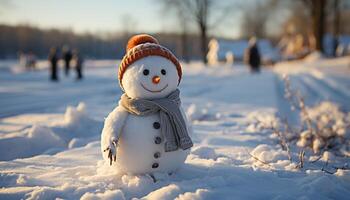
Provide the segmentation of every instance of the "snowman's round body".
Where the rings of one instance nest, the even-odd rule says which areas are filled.
[[[165,139],[161,132],[160,115],[158,113],[147,115],[137,115],[127,112],[120,104],[106,119],[104,128],[102,132],[101,147],[105,160],[111,163],[115,161],[110,159],[105,152],[106,147],[113,147],[111,142],[114,137],[118,139],[115,156],[116,160],[112,167],[116,167],[121,172],[132,174],[145,174],[159,172],[171,173],[181,166],[189,153],[189,149],[184,150],[180,148],[174,151],[165,152]],[[160,56],[148,56],[133,63],[125,72],[122,81],[123,88],[128,97],[135,99],[147,99],[149,100],[167,97],[171,92],[176,91],[179,81],[178,72],[174,64],[170,61]],[[180,106],[180,110],[187,124],[185,115]],[[187,131],[189,132],[189,126],[186,124]]]
[[[116,164],[120,171],[127,173],[138,174],[142,174],[156,172],[173,172],[182,164],[183,164],[190,150],[184,150],[180,149],[170,152],[164,152],[164,139],[160,131],[159,114],[155,114],[146,116],[138,116],[129,114],[127,118],[120,138],[118,143]]]

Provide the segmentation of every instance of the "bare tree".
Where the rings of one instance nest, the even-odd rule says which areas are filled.
[[[186,63],[187,62],[189,61],[189,53],[187,48],[188,36],[188,26],[187,19],[180,10],[178,13],[178,14],[184,17],[179,17],[180,21],[181,29],[181,51],[182,57]]]
[[[269,0],[265,1],[257,1],[256,3],[252,4],[247,4],[243,9],[242,19],[241,24],[241,35],[244,37],[248,37],[255,36],[259,38],[265,38],[266,36],[266,25],[268,20],[272,13],[273,9],[277,6],[278,2],[275,0]]]
[[[209,27],[208,20],[211,10],[209,9],[212,5],[212,1],[210,0],[195,0],[189,1],[191,0],[189,0],[182,1],[186,9],[187,7],[190,14],[191,14],[197,23],[198,26],[200,31],[201,44],[202,54],[202,61],[207,64],[207,60],[206,55],[208,50],[207,41],[208,25]]]
[[[323,45],[323,40],[325,33],[332,33],[334,37],[333,49],[328,49],[327,53],[333,53],[333,56],[338,42],[337,40],[339,35],[344,34],[349,34],[350,32],[349,26],[346,25],[350,23],[350,11],[350,1],[346,0],[300,0],[298,1],[291,1],[285,2],[284,7],[287,8],[291,11],[290,15],[285,22],[285,26],[286,25],[282,31],[285,34],[291,31],[285,28],[289,26],[294,28],[293,32],[307,36],[310,44],[311,49],[320,51],[325,53],[325,48]]]
[[[333,14],[334,18],[333,25],[333,32],[334,36],[333,45],[333,49],[332,53],[335,58],[336,55],[336,51],[339,44],[340,26],[340,7],[339,5],[340,1],[338,0],[333,0]]]
[[[177,14],[181,21],[189,19],[196,23],[200,34],[202,60],[206,64],[207,60],[206,56],[208,51],[208,31],[218,25],[222,20],[230,12],[228,12],[233,6],[218,7],[216,2],[213,0],[168,0],[163,2],[169,7],[178,10]],[[218,12],[220,15],[218,16]]]
[[[189,34],[189,26],[188,24],[189,18],[183,9],[179,9],[181,8],[178,1],[176,0],[165,0],[161,2],[162,9],[161,14],[162,16],[167,15],[176,16],[177,30],[179,30],[180,34],[180,41],[181,39],[180,46],[181,58],[186,62],[190,61],[189,60],[189,52],[187,48],[189,46],[187,45]],[[168,9],[171,8],[173,9]],[[171,11],[173,12],[168,12]]]
[[[341,18],[340,13],[341,13],[340,10],[340,0],[334,0],[333,5],[334,22],[334,35],[339,35],[340,33],[340,16]]]
[[[325,33],[325,22],[326,14],[325,9],[327,5],[327,0],[302,0],[306,8],[307,8],[312,20],[312,26],[313,34],[316,40],[316,50],[318,50],[322,52],[324,52],[323,42],[323,38]]]

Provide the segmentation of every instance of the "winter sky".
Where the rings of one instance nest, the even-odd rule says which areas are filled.
[[[109,33],[117,31],[123,31],[126,29],[139,32],[157,32],[178,31],[176,19],[169,13],[169,9],[165,9],[160,0],[134,0],[130,1],[122,0],[104,0],[102,1],[96,0],[9,0],[0,0],[0,24],[9,24],[13,25],[20,24],[28,24],[45,28],[58,28],[71,29],[76,32]],[[239,33],[239,22],[232,16],[229,22],[225,22],[227,26],[220,26],[215,29],[215,34],[231,37],[236,37]],[[219,1],[221,2],[229,2],[233,0]],[[196,28],[194,25],[189,27]],[[125,28],[127,23],[129,27]]]

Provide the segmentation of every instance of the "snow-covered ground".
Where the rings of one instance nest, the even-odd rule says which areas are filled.
[[[259,127],[261,122],[276,122],[276,115],[286,116],[292,122],[297,123],[297,114],[293,114],[289,105],[284,98],[284,88],[281,76],[288,73],[293,86],[300,88],[310,106],[325,101],[338,105],[342,112],[347,113],[350,109],[350,57],[333,60],[321,59],[314,55],[304,61],[280,63],[272,70],[263,70],[261,74],[252,74],[243,66],[206,68],[200,63],[183,64],[184,70],[183,81],[180,86],[183,105],[192,125],[194,146],[184,165],[174,175],[155,174],[157,182],[148,176],[136,176],[121,174],[111,171],[108,165],[104,162],[100,153],[100,136],[104,118],[116,105],[121,94],[117,79],[117,61],[88,61],[86,65],[86,78],[80,82],[75,81],[72,74],[67,78],[61,75],[58,83],[49,82],[45,62],[40,63],[41,70],[30,72],[24,72],[12,62],[0,62],[0,199],[130,199],[134,198],[155,199],[323,199],[348,199],[350,195],[350,171],[346,168],[350,163],[349,157],[334,159],[335,155],[327,151],[322,154],[318,158],[307,153],[304,168],[297,168],[298,147],[292,145],[292,162],[288,157],[288,153],[281,149],[279,142],[270,132]]]

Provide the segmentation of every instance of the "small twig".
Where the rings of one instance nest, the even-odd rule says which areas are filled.
[[[328,159],[324,165],[321,170],[326,173],[329,174],[335,174],[339,169],[342,170],[350,170],[350,167],[347,166],[347,162],[346,164],[343,164],[345,165],[341,167],[331,166],[334,170],[335,168],[335,171],[333,172],[330,171],[325,168],[328,166]]]
[[[279,143],[282,149],[282,150],[287,151],[288,158],[292,163],[292,158],[291,153],[288,142],[287,141],[287,140],[282,131],[281,131],[273,125],[273,122],[270,122],[270,125],[267,125],[263,123],[265,122],[260,121],[260,123],[264,124],[264,126],[266,129],[270,129],[273,133],[277,135],[279,139]]]
[[[350,168],[347,164],[346,162],[342,167],[338,167],[334,166],[331,167],[337,170],[339,169],[344,170],[350,170]]]
[[[331,172],[323,168],[322,167],[322,171],[328,174],[335,174],[337,172]]]
[[[303,148],[299,153],[299,163],[297,167],[300,169],[302,169],[304,166],[304,160],[305,152]]]
[[[323,166],[321,170],[322,171],[329,174],[333,174],[337,172],[335,171],[336,172],[331,172],[326,169],[326,168],[328,165],[329,160],[327,159],[325,164]]]
[[[310,163],[314,163],[318,161],[323,157],[321,156],[320,156],[314,160],[310,161]]]
[[[299,90],[293,90],[289,79],[290,78],[286,77],[284,78],[285,90],[285,98],[288,100],[292,107],[300,111],[304,118],[303,122],[304,121],[309,131],[310,129],[311,133],[315,133],[315,131],[312,125],[312,121],[307,111],[305,102],[304,98]]]
[[[270,167],[272,166],[270,164],[266,162],[261,160],[255,156],[251,154],[251,153],[246,150],[247,154],[248,154],[257,161],[261,162],[261,163],[269,166]]]

